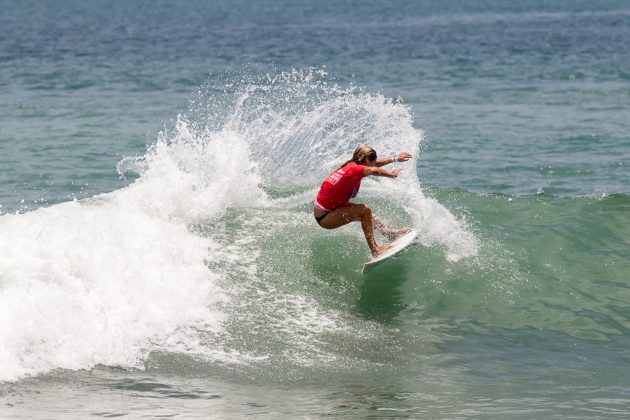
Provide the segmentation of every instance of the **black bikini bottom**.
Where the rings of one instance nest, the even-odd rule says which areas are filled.
[[[322,215],[318,217],[316,216],[315,215],[315,219],[320,226],[321,226],[321,223],[323,220],[330,212],[327,212]]]

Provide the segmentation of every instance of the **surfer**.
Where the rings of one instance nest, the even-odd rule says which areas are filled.
[[[352,204],[349,200],[357,196],[362,178],[366,176],[380,176],[392,178],[396,178],[402,169],[396,169],[390,172],[380,167],[391,163],[407,161],[413,156],[406,152],[401,152],[392,156],[378,159],[376,151],[372,148],[367,146],[358,146],[354,152],[352,158],[333,173],[323,182],[314,204],[313,214],[318,224],[325,229],[334,229],[354,221],[360,221],[367,243],[374,258],[390,247],[386,245],[379,245],[374,238],[374,228],[378,229],[384,236],[391,240],[408,231],[410,228],[393,229],[374,217],[371,209],[367,204]]]

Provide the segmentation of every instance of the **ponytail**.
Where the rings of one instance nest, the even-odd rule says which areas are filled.
[[[369,161],[369,162],[376,161],[377,157],[376,151],[372,148],[368,146],[360,146],[355,149],[352,158],[339,167],[340,169],[353,162],[362,165]]]

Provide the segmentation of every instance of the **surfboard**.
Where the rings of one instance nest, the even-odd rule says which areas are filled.
[[[382,254],[375,258],[373,258],[364,264],[362,271],[362,274],[365,274],[384,262],[390,258],[395,256],[406,248],[413,243],[416,238],[418,234],[416,230],[412,228],[410,231],[402,235],[389,244],[391,248]]]

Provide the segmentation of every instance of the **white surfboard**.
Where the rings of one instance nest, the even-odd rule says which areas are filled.
[[[407,247],[413,243],[416,238],[418,234],[416,230],[412,228],[410,231],[402,235],[395,240],[390,244],[389,244],[391,248],[382,254],[375,258],[372,258],[371,260],[364,264],[362,274],[365,274],[380,264],[384,262],[388,259],[395,256]]]

